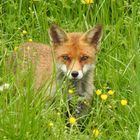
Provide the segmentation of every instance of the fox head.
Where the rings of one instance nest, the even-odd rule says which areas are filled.
[[[61,70],[63,73],[67,75],[69,79],[82,79],[84,75],[86,75],[87,72],[91,70],[95,67],[96,54],[99,48],[99,44],[101,39],[102,33],[102,27],[99,25],[93,28],[85,33],[75,32],[71,33],[67,33],[61,29],[61,28],[56,25],[52,25],[49,30],[49,34],[50,36],[51,42],[55,57],[57,65],[57,68]]]

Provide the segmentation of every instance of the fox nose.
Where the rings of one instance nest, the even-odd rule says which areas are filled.
[[[76,71],[73,71],[71,74],[73,78],[75,78],[80,74]]]

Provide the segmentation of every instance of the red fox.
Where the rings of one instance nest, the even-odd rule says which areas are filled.
[[[37,89],[42,86],[45,82],[47,80],[53,75],[54,69],[55,68],[57,80],[58,82],[64,79],[66,76],[68,80],[72,82],[76,89],[78,93],[79,98],[77,102],[78,102],[78,105],[76,110],[75,115],[77,118],[81,112],[83,112],[87,106],[87,102],[89,105],[92,101],[94,90],[94,86],[93,82],[94,76],[93,71],[95,67],[96,55],[98,51],[100,42],[102,35],[102,27],[99,25],[84,33],[80,32],[77,32],[67,33],[61,29],[61,28],[56,25],[52,25],[49,30],[49,33],[51,41],[51,47],[46,46],[48,45],[37,43],[32,42],[30,43],[25,43],[21,48],[22,52],[25,57],[29,56],[34,63],[37,58],[37,61],[35,69],[35,77],[36,81],[35,85]],[[55,85],[53,91],[55,92]],[[33,51],[35,52],[33,55]]]

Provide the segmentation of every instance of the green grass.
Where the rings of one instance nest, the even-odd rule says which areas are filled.
[[[0,84],[6,83],[10,83],[10,89],[0,91],[0,139],[5,140],[30,140],[34,139],[39,140],[60,140],[84,140],[94,139],[103,140],[136,140],[137,138],[138,128],[140,124],[140,85],[140,39],[140,4],[139,0],[126,0],[122,1],[114,0],[96,0],[92,5],[84,5],[78,0],[21,0],[1,0],[0,5]],[[14,48],[27,41],[31,38],[37,42],[49,43],[48,32],[49,25],[54,22],[55,22],[67,31],[84,31],[97,24],[102,24],[104,28],[103,37],[100,50],[97,61],[95,83],[96,89],[102,89],[103,93],[107,93],[106,86],[115,91],[114,96],[109,96],[106,101],[102,101],[100,97],[96,95],[94,97],[93,106],[90,114],[85,118],[83,123],[85,126],[84,132],[80,132],[78,127],[75,125],[70,128],[66,128],[66,119],[65,117],[66,103],[59,93],[55,104],[50,104],[50,106],[46,108],[46,99],[43,90],[36,95],[33,93],[32,84],[30,80],[30,76],[25,77],[21,74],[20,77],[26,79],[26,86],[22,83],[16,84],[14,73],[7,73],[5,60],[6,56],[13,52]],[[128,100],[128,105],[123,106],[119,103],[123,99]],[[100,133],[96,138],[93,132],[94,128],[98,129]],[[27,35],[22,35],[23,30],[27,30]],[[53,126],[49,125],[53,122]]]

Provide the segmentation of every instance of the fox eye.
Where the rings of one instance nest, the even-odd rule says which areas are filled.
[[[87,56],[83,56],[79,59],[82,61],[86,61],[89,57]]]
[[[63,56],[62,56],[65,61],[69,61],[70,59],[70,57],[66,55],[65,55]]]

